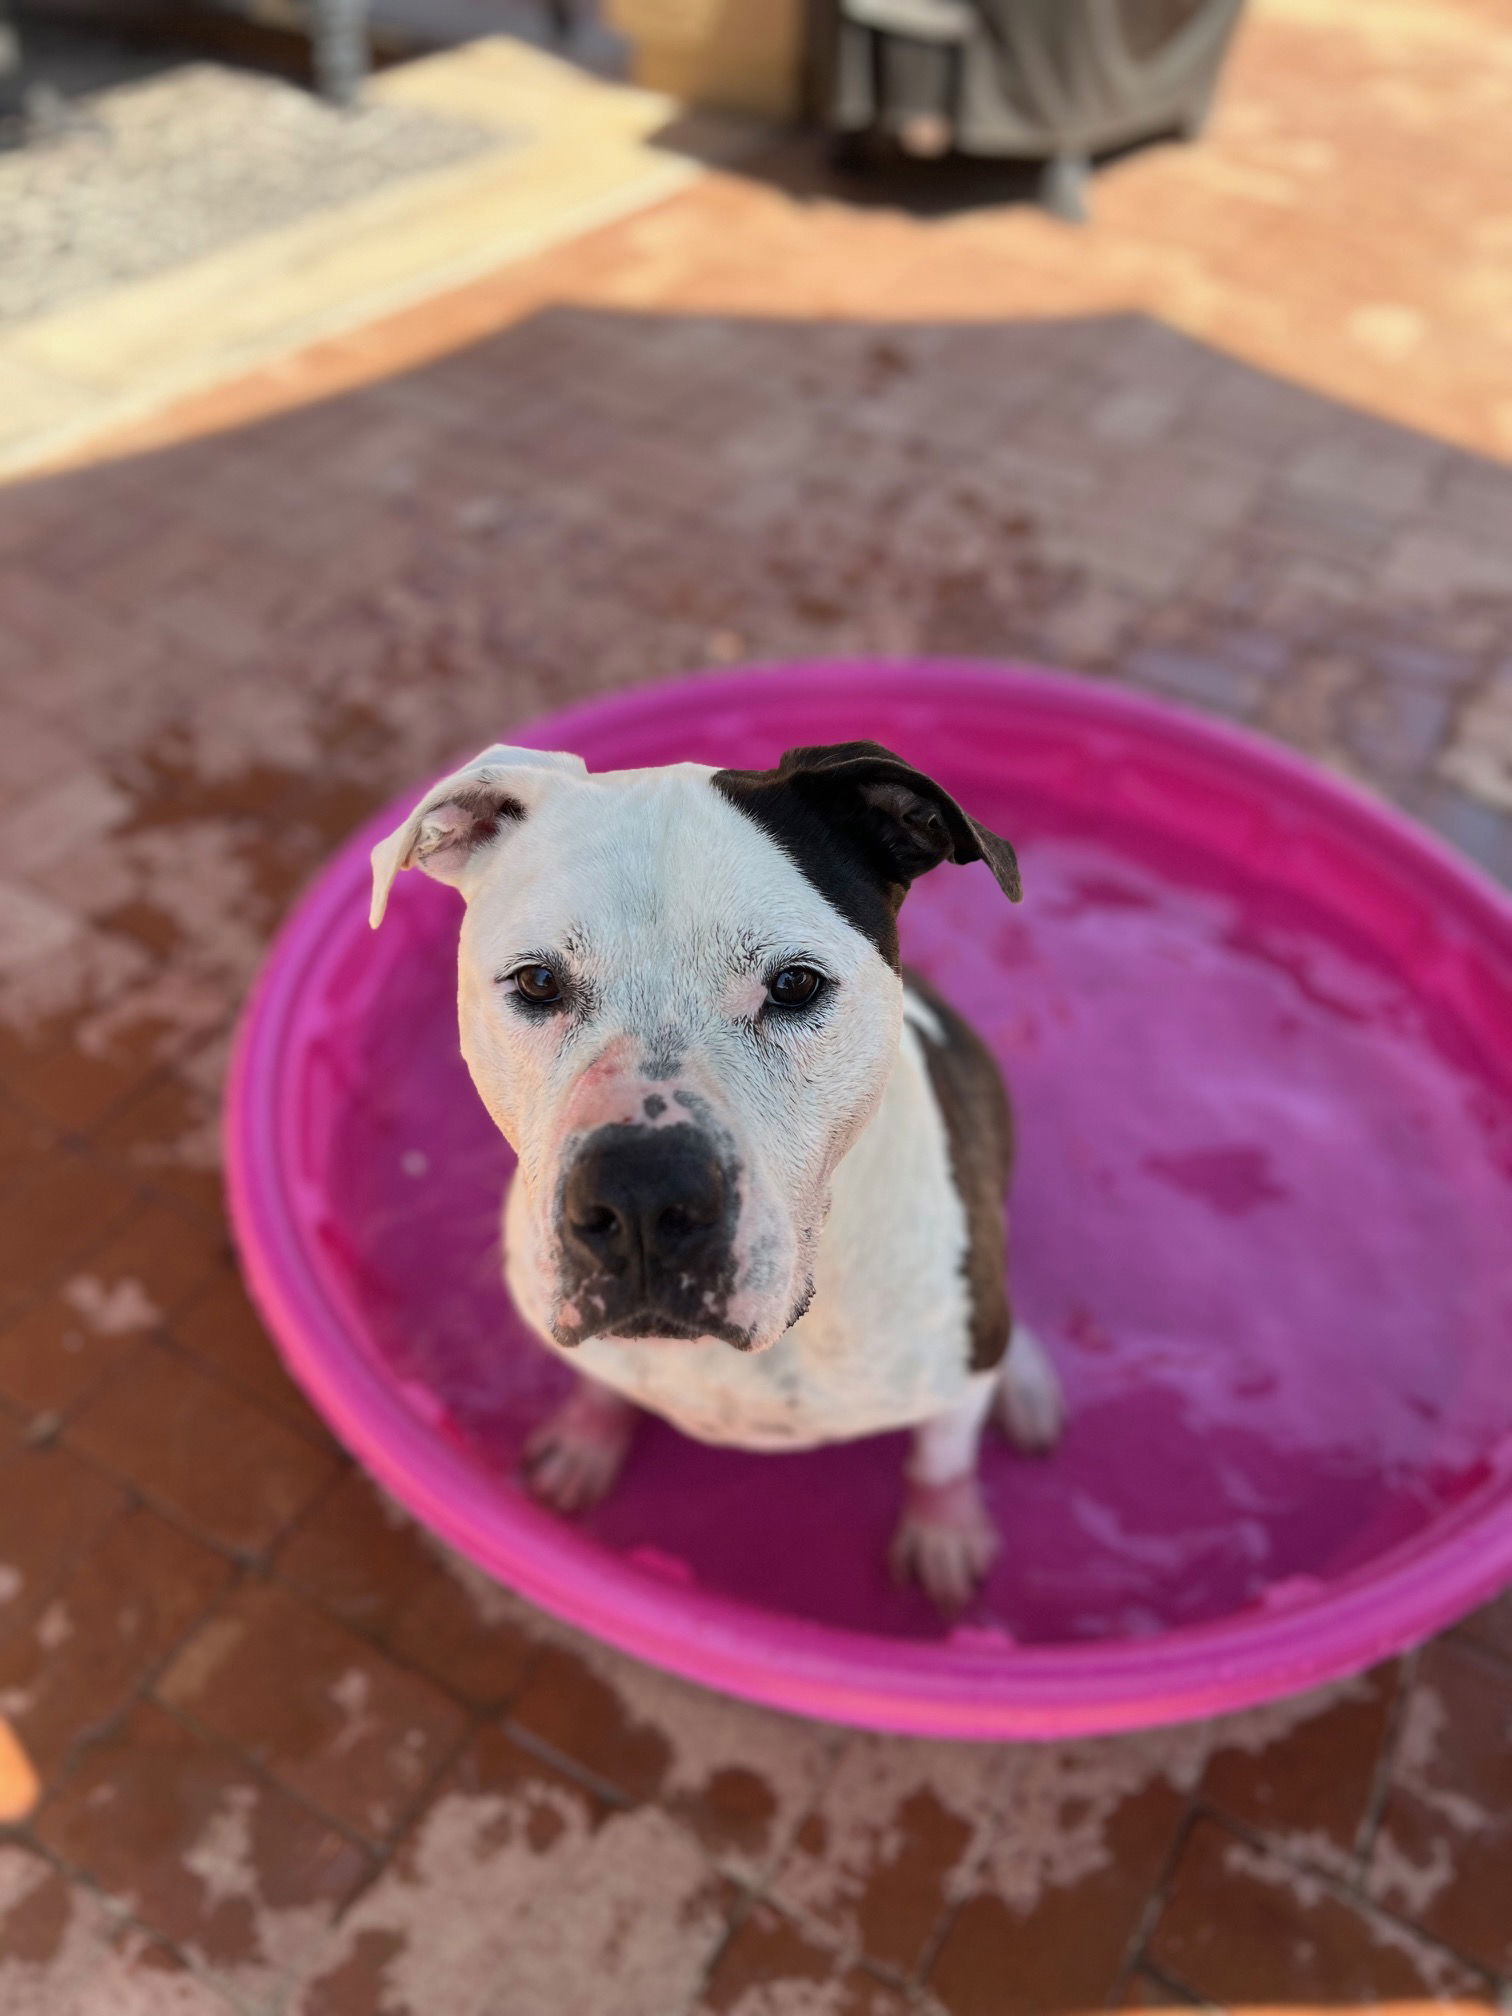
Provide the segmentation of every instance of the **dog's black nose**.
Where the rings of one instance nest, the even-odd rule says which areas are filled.
[[[630,1312],[643,1303],[666,1303],[671,1311],[708,1285],[707,1274],[727,1255],[730,1184],[724,1167],[707,1136],[690,1124],[667,1127],[608,1126],[591,1136],[572,1165],[562,1196],[562,1237],[581,1272],[614,1282],[614,1300]]]

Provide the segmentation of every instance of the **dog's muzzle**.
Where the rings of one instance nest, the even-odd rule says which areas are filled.
[[[690,1123],[651,1128],[614,1123],[588,1135],[570,1166],[561,1190],[558,1231],[562,1260],[563,1313],[557,1341],[574,1345],[592,1337],[718,1337],[745,1348],[750,1340],[728,1320],[736,1273],[734,1236],[738,1205],[738,1167],[720,1155],[710,1137]]]

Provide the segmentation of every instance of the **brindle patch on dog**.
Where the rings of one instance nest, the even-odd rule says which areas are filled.
[[[1005,1356],[1013,1323],[1006,1279],[1004,1212],[1014,1149],[1011,1107],[995,1060],[971,1026],[915,971],[904,969],[905,990],[928,1011],[928,1024],[915,1018],[933,1090],[945,1124],[953,1174],[966,1216],[967,1244],[962,1263],[971,1306],[970,1370],[991,1371]]]

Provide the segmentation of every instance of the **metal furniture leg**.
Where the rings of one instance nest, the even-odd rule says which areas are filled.
[[[24,87],[21,43],[9,0],[0,0],[0,117],[20,115],[24,108]]]
[[[1077,154],[1059,154],[1046,161],[1039,176],[1038,199],[1043,208],[1064,221],[1081,224],[1087,220],[1087,192],[1090,180],[1090,163],[1086,156]]]
[[[324,98],[338,105],[350,105],[358,98],[369,67],[368,0],[311,0],[312,16],[311,26],[317,87]]]

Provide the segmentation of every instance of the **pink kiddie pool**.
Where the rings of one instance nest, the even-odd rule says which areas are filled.
[[[1013,1228],[1016,1301],[1063,1371],[1072,1421],[1061,1451],[1039,1463],[988,1447],[985,1486],[1007,1544],[983,1597],[954,1629],[884,1570],[904,1445],[894,1436],[801,1455],[750,1455],[698,1446],[649,1421],[617,1492],[581,1526],[537,1509],[513,1479],[522,1440],[565,1390],[566,1373],[521,1327],[502,1288],[498,1209],[511,1164],[459,1061],[453,997],[458,898],[417,874],[400,878],[383,931],[368,930],[368,848],[407,811],[426,780],[341,850],[280,935],[242,1027],[226,1112],[232,1214],[251,1286],[296,1378],[378,1481],[455,1548],[544,1608],[647,1660],[744,1697],[848,1723],[974,1738],[1078,1735],[1229,1710],[1356,1671],[1456,1618],[1512,1580],[1512,906],[1465,865],[1389,811],[1267,744],[1096,684],[1008,668],[933,663],[789,666],[633,691],[555,716],[518,737],[610,769],[674,761],[766,766],[787,746],[873,736],[930,772],[1020,850],[1026,900],[1010,909],[981,866],[925,877],[904,908],[904,950],[989,1037],[1012,1083],[1021,1129]]]

